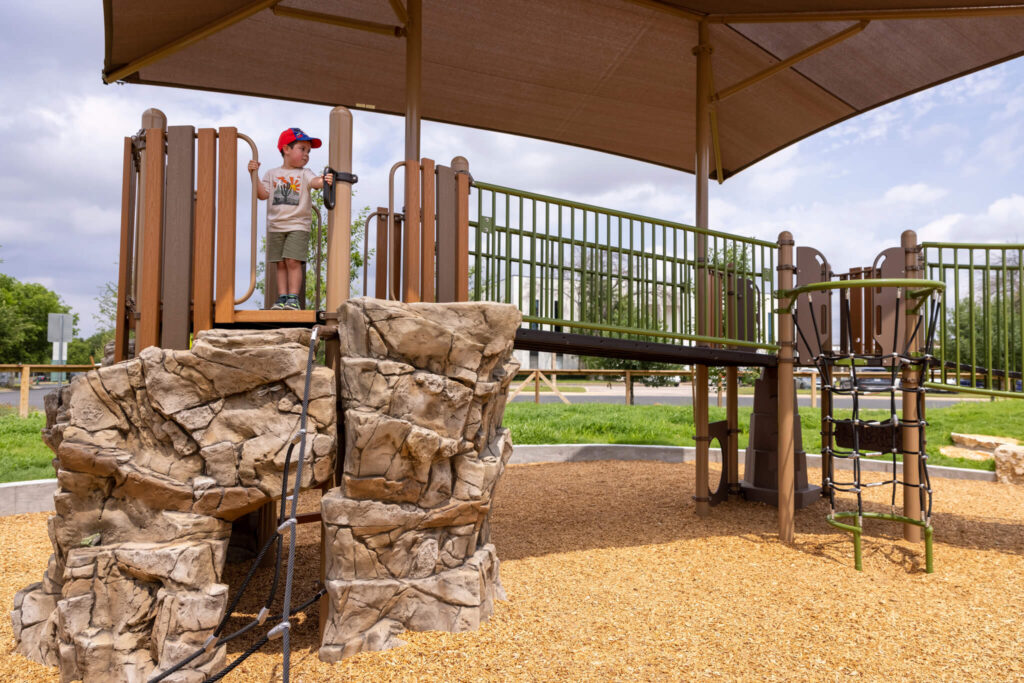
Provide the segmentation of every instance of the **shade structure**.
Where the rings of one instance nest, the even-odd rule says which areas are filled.
[[[992,5],[983,1],[875,0],[840,2],[797,0],[716,2],[692,0],[426,0],[422,20],[422,98],[419,111],[425,119],[511,133],[609,152],[690,172],[694,170],[696,59],[699,21],[705,21],[711,52],[713,139],[715,151],[723,178],[810,134],[902,96],[1024,54],[1024,1]],[[105,79],[255,95],[401,114],[405,112],[405,40],[402,35],[404,9],[400,0],[132,0],[105,0]],[[731,94],[732,85],[753,82]],[[788,58],[810,54],[788,66]]]

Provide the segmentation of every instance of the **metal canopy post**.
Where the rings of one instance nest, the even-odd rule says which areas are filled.
[[[710,100],[710,57],[712,49],[709,42],[707,23],[701,22],[698,29],[698,44],[693,50],[696,60],[696,157],[695,168],[696,190],[696,227],[706,229],[708,225],[708,191],[710,167],[710,150],[709,146],[710,130],[709,106]],[[708,483],[710,434],[709,423],[708,366],[696,364],[693,382],[693,412],[695,429],[696,461],[695,511],[698,516],[705,517],[710,513],[710,493]],[[705,265],[707,256],[707,240],[703,233],[698,232],[695,236],[696,276],[697,280],[696,295],[697,334],[702,336],[707,334],[708,291]]]
[[[402,269],[402,300],[409,302],[420,301],[420,211],[419,184],[421,76],[422,72],[422,0],[408,0],[406,32],[406,92],[405,167],[405,211]]]

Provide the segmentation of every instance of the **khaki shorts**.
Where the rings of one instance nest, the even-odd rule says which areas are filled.
[[[304,262],[308,259],[309,237],[309,232],[302,230],[295,230],[286,232],[267,232],[267,262],[279,262],[286,258]]]

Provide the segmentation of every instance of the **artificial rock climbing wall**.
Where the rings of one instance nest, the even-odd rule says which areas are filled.
[[[38,662],[59,666],[62,681],[139,681],[182,660],[203,644],[225,613],[228,587],[220,581],[233,520],[280,495],[287,444],[298,431],[309,341],[309,330],[217,331],[200,332],[190,352],[146,348],[138,358],[98,369],[78,378],[55,400],[48,400],[45,440],[54,451],[59,487],[48,529],[54,550],[42,580],[17,593],[12,618],[18,652]],[[312,375],[303,488],[326,482],[333,472],[336,452],[336,401],[334,372],[320,366]],[[168,681],[197,681],[223,666],[226,645],[198,658]]]
[[[225,614],[229,589],[221,580],[233,520],[280,497],[287,445],[298,431],[309,340],[308,329],[200,332],[190,352],[146,348],[138,358],[91,371],[48,400],[44,439],[54,452],[59,486],[49,530],[54,552],[41,580],[17,593],[12,616],[17,652],[39,662],[59,666],[62,681],[139,681],[180,662],[203,645]],[[519,365],[512,359],[512,339],[521,319],[516,307],[497,304],[410,304],[359,298],[340,307],[338,372],[319,366],[312,372],[303,489],[329,482],[337,470],[338,405],[343,406],[344,458],[339,482],[322,497],[327,597],[321,658],[333,661],[360,651],[393,647],[402,629],[462,631],[477,628],[491,613],[501,591],[495,547],[489,543],[488,517],[497,483],[513,450],[508,431],[500,427],[509,385]],[[166,681],[201,681],[224,666],[225,646],[205,653]]]
[[[509,385],[519,366],[512,356],[513,336],[522,318],[514,306],[479,303],[445,304],[407,304],[359,298],[341,306],[338,317],[340,344],[339,396],[344,413],[345,452],[341,484],[323,497],[322,508],[327,550],[326,583],[329,607],[319,657],[330,662],[360,651],[385,649],[400,643],[395,636],[404,629],[459,631],[474,629],[493,612],[493,599],[502,597],[495,548],[489,541],[488,517],[496,485],[513,450],[508,430],[500,427]]]

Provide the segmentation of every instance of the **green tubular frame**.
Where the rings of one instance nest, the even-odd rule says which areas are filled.
[[[562,328],[584,330],[596,335],[692,344],[712,344],[776,352],[774,315],[776,244],[769,242],[475,181],[471,220],[471,298],[515,304],[522,311],[524,323],[548,329]],[[696,297],[698,268],[697,237],[706,238],[708,265],[701,264],[715,298],[707,309],[710,320],[703,334],[698,334]],[[754,329],[745,329],[750,320]]]
[[[798,296],[802,294],[820,291],[843,289],[897,287],[907,288],[909,297],[923,300],[934,291],[945,291],[946,283],[934,280],[898,278],[881,279],[845,280],[812,283],[789,290],[779,290],[775,295],[780,299],[789,299],[783,310],[788,313],[792,313]]]
[[[826,519],[827,523],[835,527],[852,533],[854,541],[855,567],[856,571],[862,571],[862,544],[861,539],[863,528],[856,524],[845,524],[836,520],[844,518],[865,518],[880,519],[911,524],[924,529],[925,543],[926,573],[934,573],[933,548],[933,527],[923,521],[895,514],[867,512],[859,514],[855,511],[842,511],[829,515]]]

